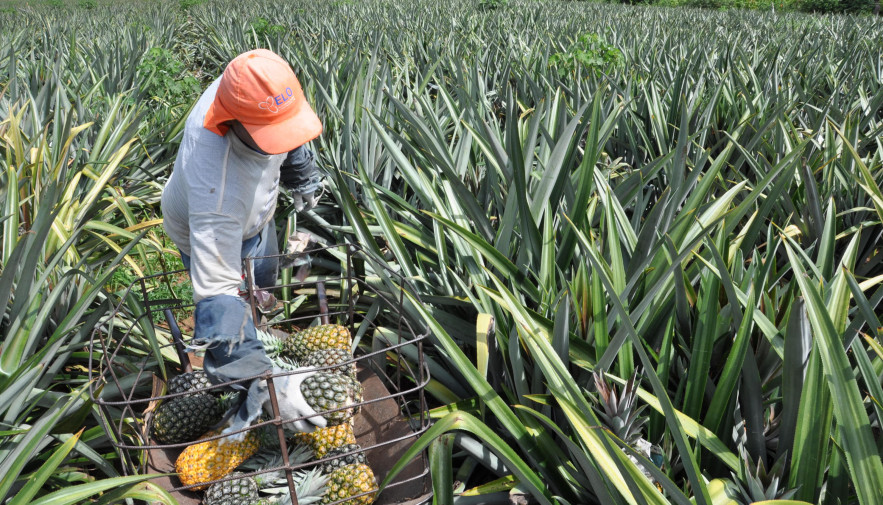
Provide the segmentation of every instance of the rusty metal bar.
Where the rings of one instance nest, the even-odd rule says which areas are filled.
[[[164,314],[173,338],[174,346],[177,353],[184,373],[189,373],[193,371],[192,365],[186,351],[181,332],[179,327],[170,308],[164,308]]]
[[[322,324],[329,324],[330,320],[328,314],[328,303],[327,299],[325,286],[324,281],[317,281],[316,286],[317,296],[319,303],[320,316]]]
[[[256,325],[260,322],[257,312],[257,305],[255,302],[253,269],[253,261],[250,257],[244,260],[245,266],[245,281],[248,298],[248,303],[250,306],[252,313],[254,325]]]
[[[277,428],[277,434],[284,464],[287,481],[292,502],[292,505],[298,505],[298,500],[292,472],[284,431],[281,420],[281,414],[278,403],[272,371],[268,371],[266,377],[268,392],[270,399],[274,417],[274,423]]]
[[[346,278],[347,284],[347,307],[348,311],[347,318],[347,326],[352,332],[355,328],[355,296],[353,292],[354,283],[353,276],[354,267],[353,262],[353,256],[355,252],[355,247],[351,244],[347,246],[347,274]]]

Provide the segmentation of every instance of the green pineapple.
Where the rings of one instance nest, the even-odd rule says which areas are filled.
[[[788,459],[787,454],[781,455],[768,469],[763,459],[754,460],[746,448],[748,442],[747,423],[742,418],[736,425],[733,430],[734,441],[737,447],[740,458],[740,471],[736,474],[731,474],[733,478],[735,499],[741,502],[748,503],[771,500],[789,500],[798,490],[789,488],[785,473]],[[779,424],[779,419],[775,417],[765,419],[765,435],[768,440]]]
[[[175,444],[193,441],[206,432],[222,415],[226,406],[227,400],[222,400],[223,396],[203,391],[212,385],[204,371],[199,370],[193,372],[183,373],[168,380],[167,387],[170,394],[178,394],[193,391],[199,391],[192,394],[174,397],[163,402],[155,411],[152,422],[152,435],[157,441],[167,444]]]
[[[346,326],[332,324],[311,327],[291,335],[284,341],[280,354],[288,358],[298,361],[303,361],[313,352],[323,349],[341,349],[350,350],[352,342],[350,333]]]
[[[173,398],[164,402],[159,406],[154,414],[152,422],[152,430],[153,438],[164,444],[175,444],[193,441],[207,431],[223,414],[223,410],[217,398],[209,394],[203,393]]]
[[[243,477],[243,472],[233,472],[230,477],[239,477],[237,479],[212,484],[206,491],[203,498],[203,505],[232,505],[252,503],[260,499],[258,484],[254,478],[250,477]]]
[[[349,407],[362,401],[362,387],[359,382],[345,375],[323,372],[317,372],[303,380],[301,384],[301,391],[307,403],[320,414],[324,416],[330,426],[343,423],[355,415],[359,411],[359,406]],[[335,409],[343,409],[332,412],[326,412]]]
[[[170,379],[167,384],[169,393],[172,394],[185,392],[189,391],[206,389],[212,386],[212,385],[204,371],[199,370],[181,374]]]
[[[325,372],[336,373],[351,377],[354,381],[356,378],[356,369],[352,354],[347,349],[323,349],[311,353],[303,362],[303,366],[312,367],[323,367],[335,365],[341,365],[336,367],[323,370]]]
[[[592,374],[599,397],[598,403],[601,408],[596,410],[600,421],[616,436],[632,447],[642,437],[641,432],[643,425],[647,422],[647,418],[640,415],[647,405],[642,405],[636,408],[637,388],[635,384],[637,372],[630,378],[622,392],[618,396],[616,390],[608,383],[602,372],[597,371]]]

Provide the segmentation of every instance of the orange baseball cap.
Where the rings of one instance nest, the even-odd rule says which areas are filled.
[[[275,53],[265,49],[257,49],[239,55],[230,62],[222,74],[216,96],[205,116],[204,127],[223,137],[230,127],[224,123],[231,120],[238,120],[246,129],[260,149],[269,154],[281,154],[292,150],[319,136],[323,130],[321,122],[306,100],[300,84],[289,64]]]

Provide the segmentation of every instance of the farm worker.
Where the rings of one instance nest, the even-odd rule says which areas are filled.
[[[214,384],[251,377],[273,368],[257,335],[250,308],[240,295],[243,258],[278,255],[278,246],[273,218],[280,184],[290,187],[297,212],[314,207],[318,200],[320,180],[313,153],[304,146],[322,132],[322,123],[305,99],[301,86],[289,64],[270,50],[258,49],[237,56],[203,94],[188,116],[173,171],[162,192],[161,206],[166,232],[178,248],[191,278],[196,306],[193,345],[205,348],[204,370]],[[286,393],[283,417],[314,416],[295,424],[294,428],[306,432],[327,424],[300,396],[299,383],[310,374],[301,373],[276,379],[276,385]],[[235,385],[248,395],[234,414],[228,432],[245,428],[259,416],[268,396],[264,380],[255,380]],[[279,261],[275,258],[254,261],[254,277],[257,288],[275,286]]]

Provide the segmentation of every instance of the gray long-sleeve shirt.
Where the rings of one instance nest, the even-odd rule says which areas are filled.
[[[287,154],[263,155],[250,149],[231,131],[222,137],[204,128],[203,124],[206,111],[214,99],[220,80],[216,80],[203,94],[188,117],[173,171],[163,191],[161,203],[165,230],[181,251],[191,257],[191,273],[195,302],[216,295],[237,295],[241,280],[241,245],[244,240],[254,236],[273,218],[277,202],[280,168]]]

